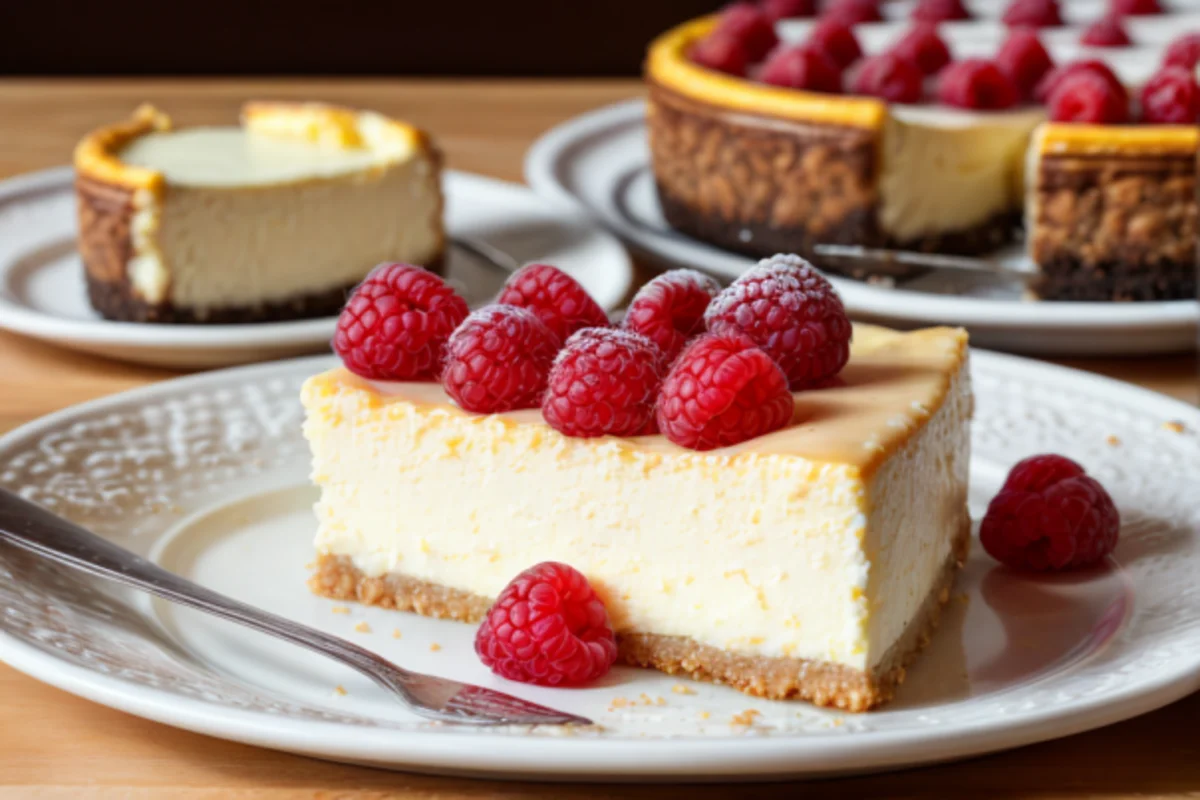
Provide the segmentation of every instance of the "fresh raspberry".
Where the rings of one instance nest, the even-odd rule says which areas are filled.
[[[1165,67],[1151,77],[1141,89],[1140,97],[1143,121],[1148,123],[1190,125],[1200,123],[1200,88],[1192,71],[1179,67]]]
[[[579,686],[598,679],[608,672],[617,657],[616,640],[604,605],[584,576],[574,568],[558,562],[543,562],[524,571],[505,587],[488,612],[476,635],[475,650],[481,661],[495,673],[506,679],[548,686]]]
[[[668,363],[674,360],[689,339],[704,330],[704,313],[712,299],[720,290],[720,285],[712,278],[690,269],[678,269],[664,273],[646,284],[638,291],[628,308],[622,326],[641,334],[655,343]]]
[[[971,15],[961,0],[921,0],[911,12],[911,18],[915,21],[934,23],[946,21],[965,20],[970,19]]]
[[[1077,568],[1093,564],[1108,555],[1115,547],[1120,527],[1119,514],[1109,494],[1075,462],[1057,455],[1043,455],[1025,459],[1014,466],[1003,488],[991,502],[980,527],[981,542],[985,550],[996,559],[1013,568],[1040,571]]]
[[[608,325],[607,316],[578,282],[557,268],[544,264],[531,264],[522,268],[510,276],[496,302],[527,308],[540,318],[561,341],[565,341],[574,331],[587,327],[603,327]]]
[[[822,19],[814,25],[809,35],[808,44],[844,69],[862,56],[862,49],[850,26],[838,19]]]
[[[854,25],[869,22],[878,22],[883,20],[878,5],[878,0],[835,0],[822,12],[822,17],[826,19],[836,19],[848,25]]]
[[[764,12],[751,2],[738,2],[727,6],[721,13],[714,34],[718,34],[730,36],[741,43],[750,61],[755,62],[760,60],[778,44],[778,39],[773,22]]]
[[[824,54],[809,45],[799,45],[793,47],[777,50],[764,65],[758,77],[761,82],[794,89],[828,93],[840,93],[842,77],[840,68]]]
[[[688,54],[692,62],[700,66],[719,72],[740,77],[746,77],[750,59],[740,41],[729,35],[716,33],[703,38],[693,45]]]
[[[1112,13],[1116,15],[1156,15],[1164,12],[1157,0],[1112,0],[1110,7]]]
[[[967,59],[949,65],[939,73],[938,86],[938,100],[947,105],[969,109],[988,110],[999,110],[1011,107],[1019,102],[1019,92],[1013,81],[992,62],[984,59]]]
[[[884,53],[866,58],[858,68],[852,84],[853,93],[882,98],[891,102],[912,104],[921,101],[924,76],[917,64],[894,53]]]
[[[762,0],[760,6],[762,10],[770,19],[775,20],[802,18],[815,16],[817,4],[816,0]]]
[[[1038,83],[1054,66],[1053,60],[1034,30],[1019,28],[1011,31],[995,56],[996,65],[1016,86],[1023,97],[1030,97]]]
[[[482,413],[493,413],[539,406],[551,365],[561,344],[556,336],[530,310],[506,305],[490,305],[469,315],[450,337],[446,347],[446,359],[441,378],[444,390],[465,410]]]
[[[657,405],[658,428],[669,440],[683,447],[703,451],[737,444],[785,427],[794,414],[794,399],[788,388],[787,379],[778,365],[746,335],[733,331],[723,334],[707,334],[696,339],[682,352],[662,386]]]
[[[743,332],[779,365],[794,390],[840,373],[848,359],[852,329],[841,300],[831,285],[810,263],[796,255],[777,255],[759,262],[713,300],[705,315],[708,331],[719,334]]]
[[[633,331],[610,328],[594,328],[580,330],[570,338],[553,363],[542,403],[542,411],[547,423],[560,432],[572,437],[625,436],[643,435],[654,413],[654,404],[665,370],[662,353],[652,341]]]
[[[1182,36],[1170,43],[1164,54],[1163,66],[1175,66],[1182,67],[1188,70],[1194,70],[1200,62],[1200,33],[1190,33]]]
[[[396,263],[385,263],[377,266],[352,293],[338,319],[332,346],[349,371],[369,379],[386,380],[408,380],[434,377],[441,364],[445,344],[450,335],[468,314],[467,304],[438,276],[420,267]]]
[[[1089,72],[1097,74],[1107,82],[1118,94],[1128,97],[1127,91],[1115,74],[1104,62],[1094,59],[1086,59],[1072,62],[1060,67],[1055,68],[1046,73],[1036,86],[1034,92],[1034,97],[1038,102],[1047,103],[1062,82],[1069,77],[1082,72]]]
[[[924,75],[934,75],[951,61],[951,54],[948,47],[938,33],[935,25],[928,23],[916,23],[891,49],[891,53],[915,63]]]
[[[1122,92],[1116,91],[1102,76],[1090,71],[1081,71],[1062,80],[1051,95],[1048,105],[1048,114],[1051,121],[1105,124],[1120,124],[1129,121],[1128,97]]]
[[[1126,32],[1119,16],[1109,15],[1099,19],[1086,28],[1080,39],[1081,44],[1096,47],[1125,47],[1131,45],[1132,41]]]
[[[1057,27],[1063,25],[1063,21],[1057,0],[1013,0],[1008,7],[1003,16],[1004,23],[1011,27]]]

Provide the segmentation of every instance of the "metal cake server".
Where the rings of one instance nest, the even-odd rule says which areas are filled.
[[[864,274],[891,277],[905,277],[915,268],[988,274],[1028,282],[1037,276],[1032,272],[1013,267],[996,260],[970,257],[878,248],[869,248],[856,245],[816,244],[813,249],[815,254],[823,260],[849,262]]]
[[[592,724],[585,718],[547,708],[494,690],[405,670],[368,650],[338,638],[234,600],[182,578],[89,531],[7,491],[0,488],[0,539],[27,551],[71,567],[240,624],[310,649],[360,671],[388,690],[418,714],[433,720],[472,725],[537,724]]]

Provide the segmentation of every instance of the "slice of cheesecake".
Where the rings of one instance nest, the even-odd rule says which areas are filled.
[[[251,103],[244,107],[241,126],[174,129],[168,116],[145,105],[129,121],[93,131],[75,149],[80,246],[91,303],[105,318],[144,322],[236,323],[335,315],[348,293],[379,261],[403,261],[439,270],[444,250],[439,153],[423,131],[377,114],[317,104]]]
[[[468,621],[478,620],[508,581],[533,564],[555,559],[583,571],[606,604],[624,661],[725,683],[770,699],[795,697],[859,712],[888,701],[910,662],[927,640],[966,552],[971,524],[966,506],[971,404],[966,332],[941,327],[905,334],[859,325],[849,363],[834,385],[796,394],[796,417],[789,427],[730,448],[701,453],[681,448],[660,437],[569,439],[548,426],[537,410],[478,416],[455,407],[436,383],[373,383],[340,368],[309,378],[302,392],[319,500],[318,563],[309,585],[320,595]]]

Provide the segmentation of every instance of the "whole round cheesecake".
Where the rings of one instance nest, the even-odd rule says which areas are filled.
[[[1038,274],[1031,288],[1035,297],[1055,300],[1156,300],[1194,297],[1197,226],[1196,180],[1198,137],[1194,106],[1182,120],[1159,121],[1145,96],[1165,72],[1185,95],[1196,83],[1169,59],[1162,65],[1165,46],[1183,30],[1200,30],[1200,11],[1163,7],[1156,16],[1104,16],[1106,40],[1090,24],[1103,7],[1095,2],[884,2],[828,0],[819,19],[786,16],[811,12],[815,3],[737,3],[716,16],[691,21],[667,32],[651,43],[646,64],[650,153],[660,205],[669,225],[698,239],[753,256],[793,250],[815,258],[814,247],[825,242],[979,256],[1023,237]],[[1074,72],[1096,62],[1115,76],[1107,90],[1121,97],[1110,105]],[[1111,44],[1112,28],[1130,33],[1123,45]]]
[[[168,116],[149,106],[140,107],[130,120],[96,130],[79,142],[75,155],[80,247],[91,304],[101,315],[114,320],[169,323],[233,323],[281,320],[337,314],[347,293],[380,261],[404,261],[440,271],[445,247],[440,180],[440,155],[427,135],[415,127],[377,114],[312,103],[249,103],[243,108],[241,126],[174,128]]]

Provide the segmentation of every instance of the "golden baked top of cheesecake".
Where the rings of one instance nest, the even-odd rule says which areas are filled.
[[[615,445],[648,455],[684,455],[704,461],[727,457],[794,456],[820,463],[835,463],[857,469],[864,477],[871,474],[940,408],[967,356],[967,333],[961,329],[940,327],[904,333],[862,324],[855,326],[850,361],[830,386],[796,393],[796,413],[789,427],[730,447],[700,453],[678,446],[660,435],[594,440],[600,445]],[[398,415],[411,406],[515,426],[543,426],[548,440],[562,436],[543,421],[540,410],[530,409],[491,415],[474,415],[455,406],[437,382],[373,382],[338,367],[311,378],[305,388],[306,395],[314,400],[349,391],[364,408],[396,407]]]
[[[319,173],[340,159],[347,169],[402,162],[416,154],[434,152],[429,135],[414,126],[374,113],[317,103],[251,102],[243,106],[240,127],[203,127],[176,129],[169,116],[148,104],[138,107],[130,119],[92,131],[75,147],[74,162],[79,175],[130,189],[160,193],[167,182],[199,183],[205,185],[231,185],[219,179],[220,167],[243,169],[274,147],[276,163],[291,159]],[[283,174],[267,175],[268,181],[285,182]],[[253,174],[245,182],[254,183]],[[295,179],[306,177],[297,173]]]
[[[1130,155],[1196,155],[1200,146],[1200,127],[1176,125],[1112,125],[1048,122],[1040,126],[1035,134],[1034,143],[1038,153],[1045,155],[1100,155],[1114,153]]]

